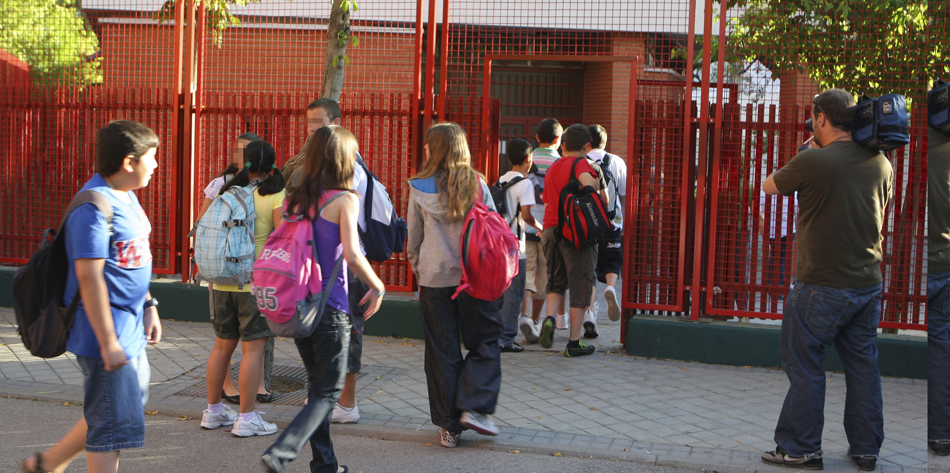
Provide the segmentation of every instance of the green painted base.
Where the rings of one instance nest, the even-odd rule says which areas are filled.
[[[639,315],[629,320],[625,350],[629,355],[736,366],[779,367],[779,327],[725,322],[698,323],[681,318],[646,316]],[[161,303],[159,311],[163,319],[196,322],[209,322],[207,288],[165,279],[156,279],[151,284],[150,291]],[[927,379],[926,355],[927,351],[926,338],[883,334],[878,336],[879,362],[882,375],[888,376]],[[423,339],[424,335],[418,301],[413,294],[389,296],[378,314],[366,322],[364,332],[368,335]],[[11,268],[0,268],[0,307],[12,307],[11,286],[15,270]],[[828,371],[843,371],[836,350],[829,349],[824,364]]]
[[[154,279],[150,286],[151,295],[160,301],[159,313],[162,319],[193,322],[209,322],[209,295],[207,287],[199,287],[171,279]],[[364,333],[375,336],[389,336],[420,339],[424,338],[424,334],[418,302],[413,294],[394,294],[390,293],[380,311],[365,324]],[[16,268],[0,268],[0,307],[12,307],[12,281]]]
[[[780,327],[724,322],[699,323],[682,318],[638,315],[628,321],[625,347],[628,355],[679,360],[733,366],[780,367],[779,349]],[[878,363],[883,376],[927,379],[927,338],[901,335],[880,334],[877,340],[879,354]],[[824,364],[827,371],[844,372],[836,349],[828,348]]]
[[[209,322],[209,302],[208,289],[204,287],[196,287],[192,284],[162,280],[153,280],[150,288],[151,294],[161,302],[160,313],[163,319],[197,322]],[[390,294],[378,313],[365,323],[364,334],[376,336],[390,336],[422,339],[424,336],[418,302],[408,295],[404,296]]]

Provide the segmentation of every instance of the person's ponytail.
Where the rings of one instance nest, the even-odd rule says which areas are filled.
[[[269,169],[269,173],[266,179],[258,186],[258,193],[262,196],[276,194],[285,188],[285,181],[283,175],[278,168],[276,164],[276,154],[271,146],[271,153],[269,158],[266,151],[262,163],[262,168]]]
[[[233,178],[226,182],[226,183],[219,192],[218,195],[222,195],[229,189],[233,187],[244,187],[250,183],[250,175],[248,163],[246,163],[245,167],[235,174]]]

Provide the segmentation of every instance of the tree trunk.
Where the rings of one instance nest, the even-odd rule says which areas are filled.
[[[330,99],[339,102],[342,89],[344,84],[346,63],[345,57],[350,34],[350,11],[343,11],[341,0],[331,0],[332,7],[328,25],[327,44],[324,78],[321,93],[321,97]],[[342,31],[346,36],[341,47],[339,33]],[[334,58],[338,62],[334,67]]]

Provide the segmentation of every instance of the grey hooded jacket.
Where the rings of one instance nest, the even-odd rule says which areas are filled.
[[[460,248],[460,241],[465,218],[450,222],[440,202],[435,177],[411,180],[407,219],[408,229],[406,252],[419,286],[438,288],[459,286],[462,274]],[[495,211],[495,206],[488,187],[483,180],[481,183],[483,202]]]

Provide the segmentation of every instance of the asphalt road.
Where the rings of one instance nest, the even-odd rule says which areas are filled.
[[[499,451],[464,446],[465,435],[459,447],[452,449],[442,448],[435,437],[431,443],[421,443],[417,437],[403,441],[337,434],[333,438],[338,458],[354,472],[374,473],[497,472],[540,473],[621,472],[682,473],[686,470],[604,459],[571,457],[503,450]],[[142,473],[197,472],[262,472],[259,456],[276,437],[235,438],[224,430],[206,431],[199,428],[197,419],[179,419],[157,415],[147,416],[146,448],[123,451],[120,461],[120,471]],[[0,472],[18,472],[17,461],[54,443],[81,416],[81,407],[36,401],[0,398],[0,418],[4,421],[0,433]],[[291,464],[290,472],[307,473],[310,454],[308,446],[299,460]],[[80,456],[67,471],[86,472],[84,455]]]

